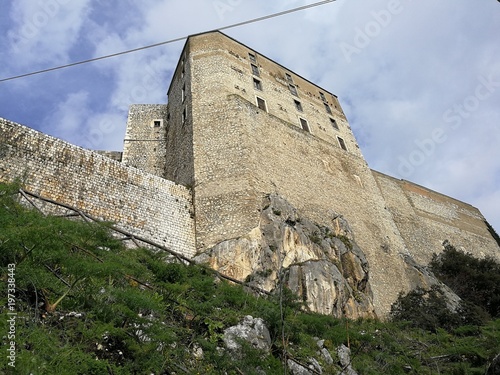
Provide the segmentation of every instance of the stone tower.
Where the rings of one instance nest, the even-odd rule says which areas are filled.
[[[267,194],[277,193],[314,222],[328,226],[334,217],[342,216],[350,223],[357,242],[365,253],[371,269],[370,280],[373,290],[373,302],[379,314],[384,315],[399,293],[414,287],[405,259],[425,243],[427,257],[440,250],[442,241],[457,233],[456,225],[451,222],[427,232],[428,222],[421,221],[420,238],[415,242],[409,222],[397,221],[416,207],[409,201],[404,214],[397,211],[398,204],[387,205],[382,189],[395,185],[382,175],[373,172],[366,163],[336,96],[261,54],[218,31],[188,37],[168,91],[168,106],[133,106],[129,117],[123,162],[192,188],[197,252],[202,252],[224,241],[248,236],[259,224],[262,201]],[[479,235],[491,253],[498,252],[498,247],[485,228],[480,228]],[[482,216],[471,207],[472,214],[480,224]],[[426,220],[443,222],[424,212]],[[477,238],[459,234],[459,239],[467,237],[470,244]],[[420,212],[412,211],[411,217],[421,218]],[[401,192],[401,202],[406,200],[405,192]]]

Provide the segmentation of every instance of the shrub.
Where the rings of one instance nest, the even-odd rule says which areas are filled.
[[[500,264],[491,258],[479,259],[475,258],[470,254],[456,250],[453,246],[446,242],[444,252],[438,256],[434,255],[431,265],[432,270],[437,277],[454,291],[458,296],[467,301],[482,308],[494,318],[500,317]]]

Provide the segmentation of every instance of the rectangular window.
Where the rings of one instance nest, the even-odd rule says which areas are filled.
[[[258,66],[254,64],[251,64],[252,69],[252,73],[256,76],[260,76],[260,72]]]
[[[322,101],[326,102],[327,101],[325,96],[323,92],[319,92],[320,96],[322,100]]]
[[[300,118],[300,122],[302,129],[308,132],[310,132],[310,131],[307,120],[306,120],[302,118]]]
[[[345,142],[342,138],[338,137],[337,138],[340,146],[343,150],[347,151],[347,148]]]
[[[339,130],[338,124],[337,123],[335,119],[331,118],[330,119],[331,124],[334,129]]]
[[[285,73],[285,77],[287,81],[287,82],[292,83],[293,83],[293,79],[291,75],[287,73]]]
[[[257,104],[258,108],[260,108],[262,110],[267,111],[267,108],[265,100],[259,97],[255,98],[257,99]]]
[[[297,110],[301,112],[303,111],[303,109],[300,101],[296,100],[294,100],[294,103]]]
[[[324,103],[325,109],[328,114],[332,114],[332,112],[330,106],[326,103]]]
[[[181,61],[181,78],[184,78],[185,72],[185,57],[183,57]]]
[[[181,95],[181,99],[183,103],[185,100],[185,94],[186,88],[185,83],[182,88]]]
[[[290,84],[289,83],[289,88],[291,93],[296,96],[298,96],[297,90],[295,86],[296,85]]]
[[[253,78],[253,80],[254,88],[258,90],[262,91],[262,85],[261,81],[255,78]]]
[[[248,54],[249,56],[249,58],[251,62],[256,63],[256,56],[254,54],[250,53]]]
[[[161,127],[162,123],[162,120],[153,120],[153,127],[158,128],[156,127]]]

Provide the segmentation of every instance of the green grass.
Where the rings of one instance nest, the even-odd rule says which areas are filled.
[[[465,374],[484,373],[488,360],[500,351],[500,320],[493,320],[483,326],[462,326],[450,331],[438,329],[434,333],[416,328],[405,322],[351,321],[303,312],[291,293],[285,289],[280,309],[280,296],[258,297],[242,287],[216,279],[211,271],[201,267],[165,262],[165,253],[141,249],[125,249],[121,243],[110,236],[106,226],[41,215],[20,205],[16,200],[16,186],[0,184],[0,262],[2,287],[0,291],[0,343],[4,354],[7,347],[7,264],[16,264],[16,369],[9,368],[3,354],[0,364],[0,374],[171,374],[257,374],[259,368],[270,374],[283,374],[283,351],[305,364],[310,356],[319,360],[326,374],[339,372],[340,366],[326,364],[318,352],[314,337],[321,338],[337,362],[335,348],[342,343],[351,347],[353,367],[361,374]],[[271,353],[264,353],[244,344],[242,356],[237,358],[221,350],[223,330],[241,321],[246,314],[263,318],[270,330],[272,341]],[[192,353],[195,346],[203,348],[203,359],[196,359]],[[72,311],[83,315],[71,316]]]

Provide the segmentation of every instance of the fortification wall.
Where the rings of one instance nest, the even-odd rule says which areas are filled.
[[[470,205],[413,183],[388,176],[379,172],[373,171],[374,176],[397,226],[414,259],[421,264],[428,264],[432,257],[433,253],[439,253],[442,249],[442,244],[446,240],[458,248],[471,253],[478,257],[490,256],[500,260],[500,248],[488,230],[484,218],[478,209]]]
[[[122,164],[109,158],[67,143],[18,124],[0,118],[0,181],[21,180],[26,190],[61,203],[75,207],[92,216],[116,223],[118,227],[155,242],[188,256],[192,256],[195,250],[194,237],[194,224],[191,215],[192,206],[190,191],[185,187]]]
[[[168,105],[140,104],[135,104],[130,106],[124,143],[124,149],[122,157],[122,162],[127,165],[137,168],[160,177],[165,177],[166,139],[166,133],[168,118]]]
[[[225,111],[215,109],[208,114],[211,120],[201,128],[195,128],[195,134],[206,139],[203,149],[204,158],[196,161],[198,176],[204,178],[196,187],[196,217],[198,250],[202,250],[224,240],[246,235],[259,224],[259,211],[264,195],[275,192],[282,196],[301,211],[303,215],[325,225],[332,225],[332,218],[339,214],[343,215],[351,225],[357,242],[366,254],[370,267],[370,276],[374,294],[374,304],[380,316],[385,316],[399,292],[410,288],[405,266],[400,254],[407,251],[370,171],[363,159],[354,157],[350,154],[276,117],[269,115],[238,95],[229,95],[223,104]],[[229,125],[222,129],[217,124],[224,122]]]
[[[362,247],[370,264],[375,307],[381,316],[385,315],[400,291],[408,290],[410,286],[401,254],[407,250],[370,170],[356,146],[354,138],[340,109],[334,115],[341,126],[339,132],[347,141],[348,151],[341,149],[335,139],[337,130],[326,128],[330,115],[319,111],[324,110],[323,102],[307,93],[318,88],[296,76],[293,81],[299,84],[299,97],[305,108],[304,113],[311,125],[311,133],[302,129],[297,120],[299,115],[293,106],[295,97],[276,78],[280,67],[260,58],[262,90],[255,89],[249,63],[244,57],[248,50],[222,38],[213,39],[204,35],[190,40],[189,52],[192,59],[193,125],[196,229],[198,251],[202,251],[224,240],[244,236],[259,225],[259,210],[265,194],[276,192],[300,210],[302,214],[324,225],[332,225],[333,215],[343,214],[353,228],[357,243]],[[265,111],[256,105],[255,96],[263,97],[267,103]],[[324,131],[315,124],[326,124]]]

